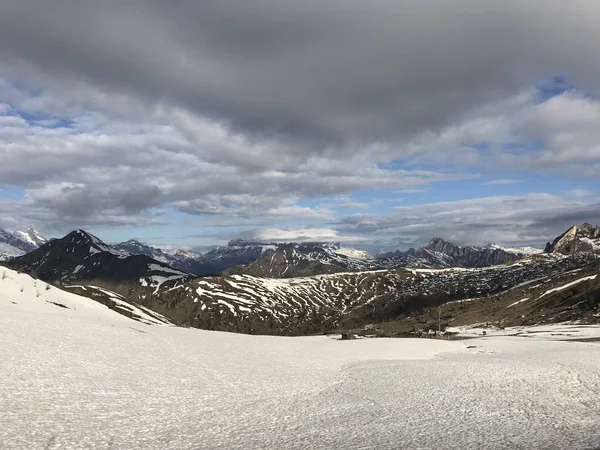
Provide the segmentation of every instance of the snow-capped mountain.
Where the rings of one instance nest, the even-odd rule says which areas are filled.
[[[96,237],[82,230],[75,230],[62,238],[53,240],[43,245],[39,248],[27,254],[13,259],[7,262],[7,266],[32,274],[45,281],[66,284],[71,284],[80,280],[99,282],[118,287],[121,293],[133,288],[137,294],[137,288],[142,287],[155,290],[164,283],[171,285],[183,279],[188,279],[190,275],[182,271],[174,269],[168,265],[144,255],[132,255],[127,252],[111,247]]]
[[[42,245],[48,241],[34,228],[30,228],[26,231],[17,231],[13,233],[0,229],[0,262],[14,257],[23,255],[38,248],[41,244]]]
[[[398,258],[406,257],[408,266],[415,267],[415,264],[410,262],[410,257],[416,257],[421,259],[421,263],[427,263],[433,267],[463,267],[467,268],[480,267],[486,267],[514,262],[519,259],[537,254],[541,254],[543,250],[532,247],[506,247],[491,243],[485,246],[467,246],[463,247],[456,245],[441,238],[435,237],[430,240],[427,246],[409,249],[408,251],[397,251],[379,254],[378,259],[394,257]]]
[[[569,255],[570,254],[584,252],[600,252],[600,226],[594,226],[588,223],[584,223],[581,227],[573,226],[556,238],[553,242],[546,245],[545,252],[548,253]]]
[[[274,250],[266,252],[255,261],[245,266],[239,266],[226,270],[223,274],[243,274],[261,277],[280,278],[288,278],[340,272],[370,270],[380,267],[371,259],[365,259],[365,252],[340,247],[339,243],[288,243],[286,244],[278,244]]]
[[[223,272],[227,274],[243,274],[262,277],[279,278],[287,278],[322,274],[371,270],[381,270],[395,268],[415,268],[486,267],[514,262],[525,256],[525,252],[512,252],[497,246],[481,247],[459,247],[440,238],[433,238],[426,247],[380,254],[375,260],[368,253],[357,250],[343,248],[335,243],[279,244],[275,250],[265,253],[255,261],[244,266],[237,266]]]
[[[200,275],[214,275],[219,273],[234,266],[250,264],[255,261],[263,254],[274,251],[278,246],[274,244],[268,244],[257,242],[245,241],[240,239],[236,239],[229,242],[227,246],[220,246],[196,258],[196,263],[194,267],[193,273]]]
[[[49,241],[38,231],[32,227],[30,227],[25,231],[15,231],[14,235],[20,238],[24,241],[29,243],[33,247],[37,248]]]
[[[179,249],[166,250],[145,244],[135,239],[132,239],[125,242],[111,245],[112,248],[133,255],[145,255],[155,260],[169,265],[174,268],[190,273],[195,273],[195,267],[197,264],[197,259],[201,256],[200,254]]]

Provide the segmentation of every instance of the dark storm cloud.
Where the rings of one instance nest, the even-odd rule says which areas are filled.
[[[600,65],[596,50],[599,4],[595,1],[530,1],[442,0],[411,2],[327,0],[319,2],[293,2],[277,0],[171,1],[117,0],[4,0],[0,6],[0,52],[4,57],[23,58],[51,73],[72,76],[115,91],[136,95],[151,105],[163,100],[180,105],[227,124],[248,136],[282,135],[315,144],[298,147],[303,151],[314,151],[353,139],[367,142],[393,140],[425,130],[436,130],[469,113],[473,108],[505,96],[557,72],[589,90],[599,92],[597,77]]]
[[[553,214],[551,213],[544,216],[537,217],[531,224],[532,228],[536,228],[542,230],[547,230],[548,228],[557,229],[565,229],[565,230],[573,225],[579,226],[587,222],[596,225],[600,225],[600,203],[591,204],[574,211],[559,212]]]
[[[6,202],[1,212],[13,222],[46,222],[55,227],[89,223],[110,226],[159,223],[150,212],[157,207],[208,217],[214,223],[260,222],[271,227],[284,227],[280,221],[336,221],[337,232],[384,241],[391,236],[402,242],[420,241],[438,233],[458,241],[487,240],[526,242],[541,235],[532,233],[535,216],[562,223],[570,219],[557,214],[578,213],[581,207],[553,197],[498,198],[473,206],[481,212],[473,216],[465,204],[428,205],[336,219],[339,208],[364,208],[362,199],[350,198],[340,204],[328,204],[332,199],[366,190],[416,192],[436,183],[464,180],[495,170],[498,176],[489,185],[503,185],[522,177],[514,171],[593,177],[600,175],[600,101],[600,71],[596,40],[600,23],[600,3],[595,0],[560,1],[556,0],[473,0],[389,1],[325,0],[313,3],[276,0],[167,1],[149,0],[0,0],[0,185],[22,191],[25,199]],[[550,88],[578,87],[542,101],[535,85],[557,74],[569,82]],[[505,143],[526,148],[532,141],[545,144],[523,152],[506,150]],[[538,206],[549,198],[558,211]],[[522,192],[536,190],[524,177]]]

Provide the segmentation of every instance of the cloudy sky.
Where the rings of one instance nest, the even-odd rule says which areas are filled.
[[[573,223],[600,222],[600,63],[599,43],[600,3],[596,0],[469,0],[389,1],[321,0],[317,2],[277,0],[1,0],[0,5],[0,227],[15,229],[33,225],[52,237],[82,226],[110,242],[136,237],[148,242],[203,248],[237,237],[290,240],[338,240],[364,248],[409,247],[437,235],[461,243],[540,244]]]

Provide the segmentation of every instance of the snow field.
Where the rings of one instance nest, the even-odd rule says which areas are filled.
[[[254,336],[140,324],[90,300],[52,288],[37,298],[31,277],[13,272],[0,281],[0,426],[0,449],[266,449],[396,449],[400,448],[475,449],[595,448],[600,445],[600,347],[599,343],[560,342],[543,339],[504,336],[453,341],[406,339],[367,339],[343,342],[326,336],[294,338]],[[72,309],[62,308],[42,301],[44,294]]]

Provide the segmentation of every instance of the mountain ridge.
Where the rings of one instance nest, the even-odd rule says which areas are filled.
[[[135,255],[116,249],[105,243],[95,236],[78,228],[62,238],[50,241],[28,254],[11,259],[5,263],[8,267],[32,274],[45,281],[60,284],[69,284],[82,281],[92,281],[103,282],[107,286],[120,288],[121,292],[130,289],[144,291],[156,291],[162,284],[170,285],[187,278],[193,278],[190,274],[174,269],[168,265],[144,255]]]

